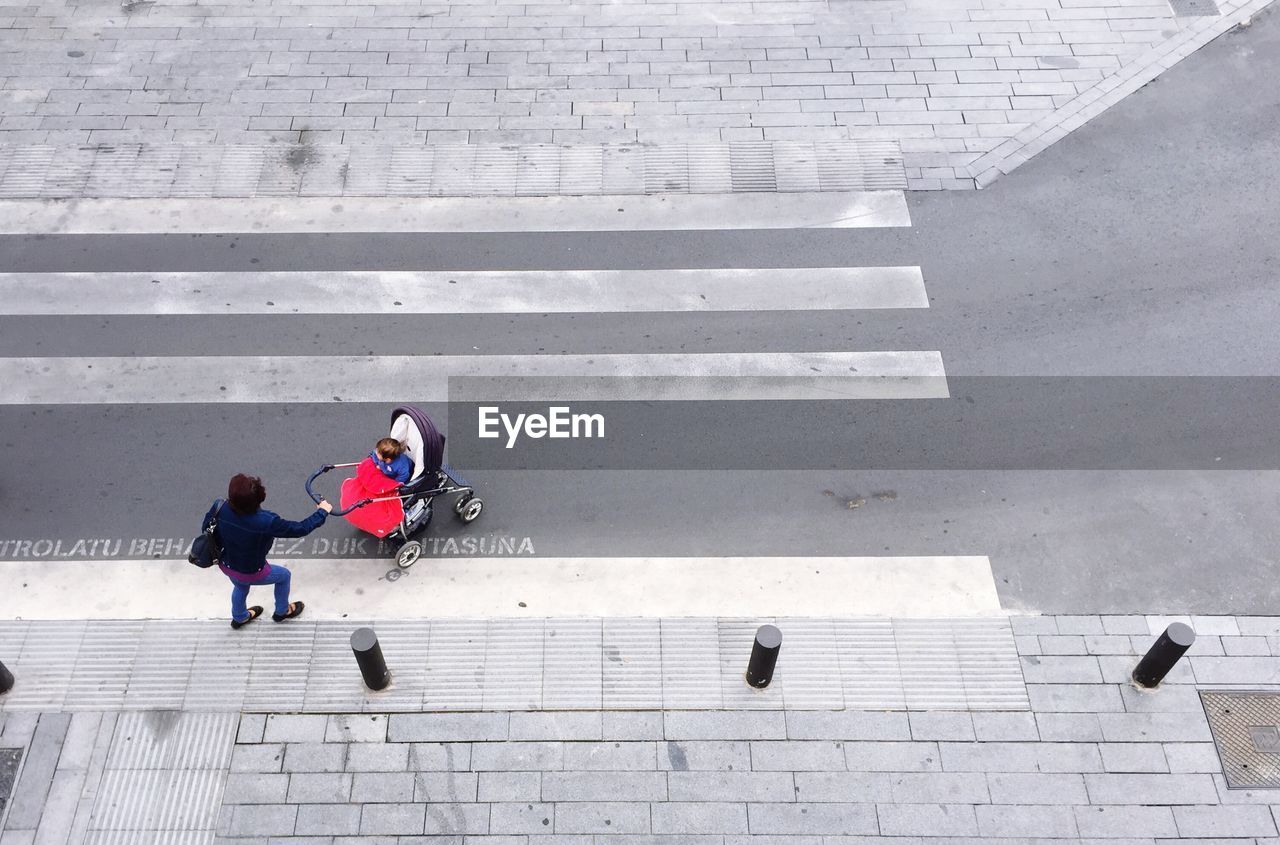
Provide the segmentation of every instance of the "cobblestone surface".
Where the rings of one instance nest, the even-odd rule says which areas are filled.
[[[367,3],[249,3],[233,0],[215,6],[142,2],[106,5],[41,2],[0,7],[0,49],[5,53],[0,90],[0,145],[295,144],[302,150],[325,144],[651,144],[879,138],[901,142],[912,188],[970,187],[987,183],[1079,125],[1227,27],[1270,2],[1225,0],[1221,16],[1178,18],[1167,3],[1150,0],[892,0],[733,2],[513,5],[500,2],[382,5]]]

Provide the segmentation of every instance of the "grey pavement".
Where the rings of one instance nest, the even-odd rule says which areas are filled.
[[[1065,616],[1012,619],[1031,709],[1007,712],[967,706],[925,710],[632,710],[436,712],[378,712],[378,694],[366,693],[366,713],[281,712],[273,707],[217,714],[157,709],[0,713],[0,747],[25,749],[25,760],[0,842],[282,842],[617,843],[789,843],[1119,843],[1189,842],[1270,845],[1277,841],[1278,795],[1273,789],[1228,789],[1199,690],[1271,683],[1273,719],[1280,715],[1275,648],[1280,628],[1274,618],[1195,619],[1201,634],[1188,657],[1157,691],[1139,691],[1127,676],[1166,618]]]
[[[0,8],[6,63],[0,95],[0,144],[22,151],[11,170],[20,178],[45,147],[106,146],[108,162],[131,161],[139,152],[110,156],[115,145],[144,144],[143,156],[161,167],[186,145],[253,148],[293,144],[289,159],[302,170],[337,155],[333,145],[550,144],[589,149],[596,144],[665,144],[863,139],[901,143],[912,188],[973,187],[1009,170],[1225,30],[1265,7],[1265,0],[1167,4],[1150,0],[991,0],[828,3],[814,2],[568,3],[531,7],[493,2],[404,7],[351,2],[329,5],[228,3],[212,15],[202,7],[134,2],[116,6],[33,4]],[[69,190],[76,195],[74,168],[62,169]]]

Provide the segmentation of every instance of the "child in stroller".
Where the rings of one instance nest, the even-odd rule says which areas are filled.
[[[433,513],[432,502],[437,495],[459,494],[453,505],[454,511],[465,524],[474,521],[483,509],[483,502],[463,478],[443,461],[445,437],[436,428],[426,413],[413,406],[398,406],[392,414],[389,438],[399,443],[412,465],[408,480],[402,483],[384,473],[372,454],[359,462],[323,466],[306,483],[307,493],[318,503],[323,498],[311,488],[316,478],[332,469],[356,467],[356,475],[343,481],[341,488],[341,508],[332,513],[343,516],[356,527],[377,537],[399,544],[395,562],[402,568],[410,566],[422,555],[422,543],[412,538],[428,526]]]
[[[395,480],[400,484],[404,484],[409,481],[413,473],[413,462],[406,453],[406,447],[399,441],[390,437],[384,437],[377,442],[374,449],[369,456],[383,474]]]

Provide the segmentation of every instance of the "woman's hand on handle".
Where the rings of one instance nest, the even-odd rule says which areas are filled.
[[[317,508],[327,513],[331,513],[333,509],[332,505],[327,500],[321,499],[317,504]]]

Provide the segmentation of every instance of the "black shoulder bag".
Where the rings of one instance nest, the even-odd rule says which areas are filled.
[[[219,563],[224,549],[217,531],[219,514],[224,501],[218,498],[214,504],[211,515],[207,517],[203,525],[201,534],[194,539],[188,559],[191,564],[201,568],[209,568]]]

